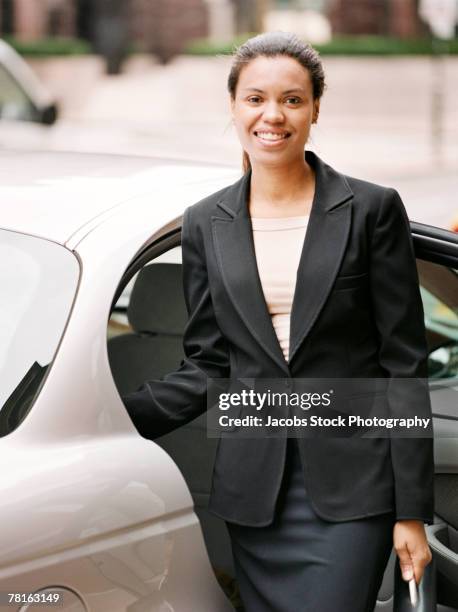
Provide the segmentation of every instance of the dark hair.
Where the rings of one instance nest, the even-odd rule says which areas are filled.
[[[235,99],[237,85],[241,71],[250,61],[260,56],[272,57],[284,55],[297,60],[309,73],[311,77],[314,101],[322,97],[325,87],[325,75],[319,54],[310,44],[302,42],[294,33],[280,32],[269,32],[258,35],[249,39],[234,51],[232,64],[227,83],[229,93],[232,99]],[[246,172],[250,167],[249,155],[243,151],[243,168]]]

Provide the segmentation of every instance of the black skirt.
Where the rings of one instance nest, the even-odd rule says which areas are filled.
[[[317,516],[311,505],[305,487],[301,461],[296,440],[289,438],[284,474],[274,519],[270,525],[261,527],[244,526],[227,523],[231,540],[237,581],[246,612],[372,612],[392,546],[392,533],[395,520],[394,513],[388,513],[368,518],[336,523],[326,521]]]

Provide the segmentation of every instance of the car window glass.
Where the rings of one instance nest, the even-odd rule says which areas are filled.
[[[450,268],[429,262],[419,261],[418,265],[422,297],[425,316],[425,323],[429,348],[428,370],[430,378],[436,379],[441,378],[453,378],[458,377],[458,275],[456,271]]]
[[[5,435],[11,431],[22,421],[32,404],[55,354],[65,326],[77,288],[79,269],[78,261],[71,252],[58,244],[30,236],[0,229],[0,435]]]
[[[108,325],[108,351],[111,370],[118,389],[121,393],[136,390],[144,380],[159,378],[178,367],[183,356],[182,337],[187,316],[182,288],[181,265],[181,247],[175,247],[156,257],[141,268],[124,289],[113,309]]]
[[[0,64],[0,118],[7,119],[30,121],[34,120],[36,112],[33,105],[23,90],[4,67]]]
[[[121,295],[115,305],[108,323],[108,339],[114,336],[132,331],[132,328],[128,320],[127,311],[130,299],[131,293],[140,272],[139,270],[125,287]],[[160,263],[181,264],[181,247],[175,247],[157,256],[151,261],[145,265],[153,265]],[[160,300],[162,299],[159,294],[156,299]]]

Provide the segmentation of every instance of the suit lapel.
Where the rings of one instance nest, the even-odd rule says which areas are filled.
[[[248,206],[251,172],[246,174],[226,191],[223,199],[217,202],[223,216],[212,216],[213,238],[221,276],[228,294],[241,318],[255,339],[289,376],[291,363],[316,320],[328,296],[342,260],[349,234],[351,218],[351,199],[353,194],[344,177],[328,166],[312,152],[306,151],[306,160],[314,168],[316,179],[315,192],[308,225],[299,263],[291,314],[289,363],[285,360],[274,329],[264,296],[257,266]]]
[[[351,201],[353,194],[344,176],[334,170],[311,152],[306,151],[306,160],[314,168],[316,177],[315,192],[308,225],[297,272],[296,283],[290,319],[290,340],[289,363],[290,368],[294,358],[318,317],[327,299],[341,264],[347,243],[351,224]]]
[[[248,211],[248,201],[250,182],[250,173],[248,173],[232,186],[223,201],[219,202],[219,207],[227,214],[222,217],[212,217],[213,237],[221,276],[228,294],[232,301],[240,317],[255,339],[288,375],[289,371],[276,335],[265,300],[258,271],[253,240],[251,221]]]

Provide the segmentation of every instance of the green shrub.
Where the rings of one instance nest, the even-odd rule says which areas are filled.
[[[192,55],[216,55],[220,54],[225,55],[232,54],[235,48],[241,45],[249,38],[256,35],[256,33],[244,33],[225,43],[217,43],[211,42],[207,39],[204,38],[200,39],[196,39],[187,44],[184,52]]]
[[[323,55],[385,56],[390,55],[428,55],[434,52],[458,54],[458,38],[450,41],[437,41],[433,43],[430,38],[402,39],[378,36],[361,35],[359,36],[336,36],[327,44],[315,44],[314,47]],[[185,52],[194,55],[209,55],[228,54],[254,34],[241,35],[229,42],[221,44],[210,42],[206,39],[197,39],[187,45]]]
[[[13,37],[4,37],[4,40],[9,44],[20,54],[24,56],[31,56],[40,57],[45,56],[78,55],[91,53],[91,44],[83,39],[58,37],[52,38],[47,38],[31,41],[25,41],[19,40]]]
[[[441,41],[433,41],[429,38],[405,39],[377,36],[342,36],[336,37],[326,44],[322,45],[315,45],[322,55],[428,55],[435,51],[454,53],[458,52],[457,40],[453,40],[448,43]]]

